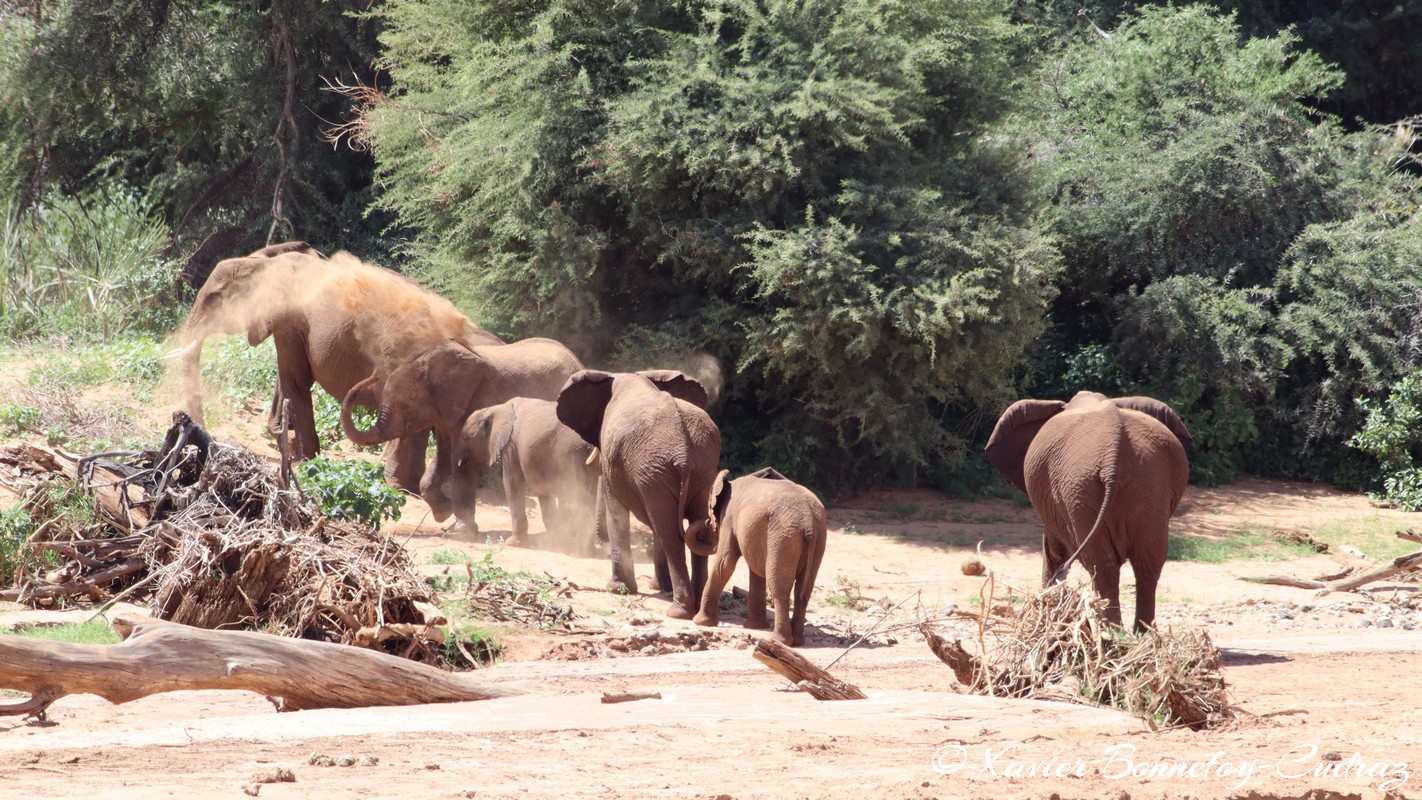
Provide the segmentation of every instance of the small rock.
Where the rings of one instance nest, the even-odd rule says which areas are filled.
[[[293,771],[287,768],[276,768],[276,769],[264,771],[254,774],[250,781],[254,784],[260,784],[290,782],[295,782],[296,778]]]
[[[343,767],[350,767],[356,765],[356,757],[349,755],[343,755],[336,760],[336,765]]]
[[[335,766],[336,760],[329,755],[314,753],[307,759],[310,765],[321,767],[328,767]]]
[[[655,645],[649,644],[640,651],[641,655],[646,656],[654,656],[659,655],[659,648]]]
[[[1290,620],[1294,619],[1294,615],[1288,610],[1279,611],[1278,618],[1284,620]]]
[[[1328,751],[1322,756],[1323,760],[1336,762],[1342,760],[1341,754],[1335,751]]]
[[[259,795],[261,787],[261,784],[255,783],[250,783],[242,787],[243,792],[247,795],[255,797]]]
[[[1415,629],[1415,625],[1410,622],[1403,622],[1401,626],[1404,630],[1410,631]]]
[[[1298,606],[1298,611],[1307,613],[1312,610],[1313,606],[1310,604],[1302,604]]]
[[[986,567],[979,558],[971,557],[962,562],[960,566],[962,574],[970,576],[980,576],[986,574]]]
[[[375,766],[379,764],[379,758],[371,755],[362,755],[359,759],[359,764],[362,766]]]
[[[1376,626],[1380,628],[1390,628],[1394,627],[1394,623],[1391,619],[1387,618],[1383,618],[1376,622]]]
[[[956,610],[956,604],[950,604],[939,609],[939,613],[945,616],[949,616],[953,614]]]
[[[424,770],[431,771],[439,771],[441,768],[439,764],[435,763],[429,763],[424,766]]]
[[[1358,626],[1364,628],[1369,627],[1373,624],[1371,620],[1365,618],[1359,621]]]

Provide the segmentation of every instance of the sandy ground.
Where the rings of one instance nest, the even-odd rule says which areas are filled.
[[[1422,798],[1422,729],[1418,726],[1414,692],[1422,647],[1422,601],[1411,607],[1416,584],[1376,583],[1370,596],[1309,591],[1240,581],[1244,575],[1286,574],[1314,578],[1356,559],[1336,553],[1282,561],[1167,563],[1160,590],[1159,622],[1207,628],[1223,652],[1227,680],[1241,717],[1223,730],[1151,732],[1140,720],[1109,710],[1038,701],[1006,701],[961,694],[948,671],[910,629],[872,635],[846,655],[845,648],[887,614],[892,622],[947,608],[974,606],[986,590],[983,578],[964,576],[959,566],[980,543],[998,597],[1031,589],[1040,577],[1040,529],[1031,508],[1010,500],[962,503],[926,491],[866,494],[830,507],[831,533],[802,654],[865,690],[867,701],[815,702],[751,659],[740,617],[724,613],[709,650],[621,655],[601,646],[610,637],[655,631],[662,642],[707,631],[665,617],[666,596],[646,593],[631,598],[588,587],[568,597],[587,632],[578,637],[512,630],[505,659],[482,672],[492,682],[519,682],[530,694],[476,703],[277,714],[264,698],[245,692],[171,692],[116,706],[93,696],[72,696],[55,703],[45,723],[0,716],[0,797],[244,798],[243,791],[279,768],[290,769],[295,782],[262,783],[251,790],[269,798]],[[1311,486],[1248,480],[1218,489],[1191,489],[1173,529],[1179,535],[1227,539],[1241,531],[1304,531],[1334,545],[1352,528],[1407,529],[1415,518],[1397,511],[1373,508],[1364,497]],[[478,511],[481,534],[448,535],[411,499],[391,535],[402,538],[424,572],[460,570],[430,563],[434,551],[493,552],[497,564],[601,588],[611,573],[605,560],[501,546],[508,510],[491,495]],[[599,702],[607,689],[656,689],[662,698],[612,705]],[[37,612],[0,609],[0,624],[36,618]],[[312,755],[351,756],[352,766],[318,766]],[[743,564],[732,585],[746,585]]]

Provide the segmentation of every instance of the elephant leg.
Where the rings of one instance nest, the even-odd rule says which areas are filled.
[[[765,581],[766,592],[773,602],[774,624],[774,638],[785,645],[793,645],[793,635],[791,625],[791,592],[795,575],[781,568],[781,564],[771,562],[766,564],[767,574]]]
[[[407,492],[416,493],[420,491],[425,467],[426,454],[430,431],[423,430],[387,443],[383,454],[384,472],[387,482]],[[443,491],[443,487],[436,487],[438,491]]]
[[[748,596],[748,604],[745,627],[751,629],[763,630],[771,627],[766,614],[767,582],[764,576],[757,575],[752,572],[749,577]]]
[[[1136,563],[1147,559],[1133,559],[1131,563],[1136,585],[1136,607],[1134,631],[1141,634],[1149,628],[1153,628],[1157,587],[1162,564]]]
[[[1105,599],[1108,603],[1102,615],[1108,623],[1117,627],[1121,626],[1121,609],[1119,595],[1120,565],[1112,563],[1092,565],[1091,569],[1094,587],[1099,597]]]
[[[690,558],[691,574],[691,596],[694,602],[698,602],[702,596],[708,580],[708,556],[704,556],[692,554]]]
[[[608,591],[637,594],[634,565],[630,541],[630,516],[624,505],[611,496],[606,480],[602,478],[599,482],[596,516],[598,526],[606,530],[613,576],[608,585]]]
[[[696,625],[715,627],[719,624],[719,605],[721,594],[732,575],[740,557],[739,545],[734,536],[728,535],[721,540],[701,596],[700,608],[693,620]]]
[[[664,502],[659,504],[648,504],[647,517],[653,531],[654,541],[661,547],[670,581],[672,600],[666,616],[678,619],[692,619],[698,610],[700,597],[694,594],[695,587],[687,565],[687,549],[682,537],[682,515],[673,503]],[[701,560],[701,578],[704,585],[705,579],[705,561],[704,556]]]
[[[1069,571],[1063,568],[1074,549],[1064,535],[1048,529],[1044,530],[1043,541],[1043,551],[1044,559],[1043,563],[1042,586],[1045,589],[1057,584],[1066,577],[1065,573]]]
[[[657,592],[666,592],[672,590],[672,582],[670,570],[667,560],[666,552],[663,548],[660,538],[653,534],[653,552],[654,576],[655,582],[652,589]]]
[[[561,521],[561,510],[558,506],[556,499],[550,495],[542,494],[537,496],[540,513],[544,526],[546,539],[550,542],[558,542],[561,548],[565,539]]]
[[[528,546],[528,524],[525,491],[525,480],[521,467],[510,452],[503,457],[503,481],[506,501],[511,518],[511,534],[505,543],[515,546]]]

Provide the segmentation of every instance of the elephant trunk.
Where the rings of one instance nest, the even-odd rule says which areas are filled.
[[[693,555],[700,556],[710,556],[716,552],[719,542],[719,530],[707,520],[699,520],[692,523],[687,529],[684,536],[685,543]]]
[[[200,361],[203,341],[202,337],[195,337],[186,347],[179,351],[183,359],[185,404],[187,412],[190,418],[200,425],[205,423],[202,403],[201,390]]]
[[[350,389],[342,402],[341,423],[343,432],[348,439],[360,446],[373,446],[395,438],[385,433],[389,420],[389,412],[383,403],[379,405],[380,412],[376,422],[369,429],[362,431],[356,426],[352,414],[354,406],[359,405],[376,408],[376,401],[371,390],[377,379],[377,375],[371,375]]]

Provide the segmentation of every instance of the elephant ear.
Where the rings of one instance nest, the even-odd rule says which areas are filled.
[[[487,365],[483,359],[454,339],[447,339],[419,356],[419,360],[424,362],[419,370],[434,405],[434,416],[446,432],[458,432],[473,407],[473,401],[486,375]]]
[[[614,380],[611,374],[596,370],[581,370],[570,377],[558,394],[556,413],[558,419],[594,447],[599,447],[605,410],[611,396]]]
[[[712,525],[718,529],[722,523],[722,518],[730,502],[732,491],[732,482],[729,477],[729,469],[723,469],[718,474],[711,490],[711,515]]]
[[[779,480],[788,480],[786,477],[771,467],[767,467],[752,473],[746,477],[752,477],[764,479]]]
[[[509,444],[513,433],[517,411],[516,403],[511,402],[504,404],[495,411],[491,420],[491,439],[490,452],[491,458],[497,454],[501,454]]]
[[[1120,408],[1134,410],[1152,416],[1166,426],[1177,438],[1188,453],[1191,449],[1194,440],[1182,420],[1170,406],[1154,398],[1142,396],[1115,398],[1109,401]]]
[[[1033,439],[1047,421],[1062,411],[1066,404],[1062,401],[1029,399],[1015,402],[1000,417],[985,448],[985,456],[1001,476],[1014,486],[1025,493],[1025,455]]]
[[[672,396],[706,410],[709,404],[708,394],[700,382],[681,372],[674,370],[646,370],[636,373],[649,379],[662,391],[672,395]]]

